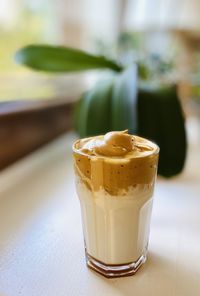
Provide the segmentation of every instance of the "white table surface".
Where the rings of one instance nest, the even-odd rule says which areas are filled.
[[[156,189],[152,219],[149,249],[149,257],[146,263],[135,276],[110,280],[103,277],[86,268],[84,258],[83,242],[80,215],[79,202],[75,192],[72,170],[71,143],[75,135],[69,134],[64,136],[15,164],[0,175],[0,296],[89,296],[110,295],[165,296],[200,296],[200,173],[199,142],[193,143],[189,153],[186,168],[183,174],[176,178],[169,180],[158,179]]]

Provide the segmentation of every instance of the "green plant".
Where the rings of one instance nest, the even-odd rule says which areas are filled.
[[[22,48],[17,52],[15,57],[17,62],[23,64],[36,70],[41,70],[49,72],[70,72],[97,69],[110,69],[110,74],[105,79],[98,82],[91,90],[87,91],[77,103],[75,107],[75,128],[81,137],[105,133],[110,130],[122,130],[128,128],[130,132],[144,136],[156,142],[160,147],[160,159],[158,173],[166,177],[170,177],[179,173],[183,168],[185,160],[187,147],[184,120],[180,103],[177,94],[175,86],[139,87],[137,65],[133,63],[126,67],[103,56],[96,56],[82,51],[64,47],[56,47],[44,45],[33,45]]]

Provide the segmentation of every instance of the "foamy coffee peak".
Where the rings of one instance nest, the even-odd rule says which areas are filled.
[[[138,141],[138,137],[128,134],[128,130],[123,130],[125,131],[115,131],[109,132],[103,136],[102,136],[95,138],[95,137],[87,141],[82,145],[81,150],[84,153],[92,155],[99,155],[111,157],[117,157],[125,156],[128,154],[138,152],[149,151],[153,150],[153,148],[145,143],[144,142],[142,143]]]
[[[103,139],[95,149],[98,154],[106,156],[123,156],[130,152],[134,150],[134,146],[133,144],[134,138],[130,135],[128,134],[128,130],[124,130],[126,131],[113,131],[106,134],[103,138]]]

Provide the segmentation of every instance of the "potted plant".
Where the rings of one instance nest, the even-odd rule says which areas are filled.
[[[82,137],[105,133],[110,130],[123,130],[128,128],[131,133],[137,134],[148,138],[156,142],[160,147],[160,157],[158,173],[163,176],[170,177],[175,175],[181,172],[184,166],[187,148],[184,118],[175,85],[169,85],[165,86],[161,85],[140,85],[138,81],[138,72],[145,73],[145,68],[132,62],[125,66],[104,56],[93,55],[83,51],[71,48],[60,46],[38,45],[30,45],[21,49],[17,52],[15,57],[17,62],[25,65],[35,70],[51,72],[68,72],[83,71],[95,69],[108,69],[109,73],[105,75],[104,79],[96,83],[90,90],[85,93],[75,105],[75,128],[78,133]]]

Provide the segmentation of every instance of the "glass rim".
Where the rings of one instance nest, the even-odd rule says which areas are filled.
[[[155,147],[155,149],[147,155],[135,157],[135,156],[129,158],[121,157],[115,157],[100,155],[90,155],[86,153],[82,152],[77,148],[76,147],[77,143],[81,141],[82,140],[89,140],[95,138],[101,137],[103,135],[98,135],[100,136],[94,136],[77,139],[73,144],[72,147],[73,152],[83,156],[87,157],[91,159],[93,158],[94,159],[98,158],[99,159],[106,159],[113,160],[122,161],[134,158],[136,159],[147,158],[153,155],[155,155],[159,154],[160,150],[160,147],[154,142],[143,137],[138,136],[136,135],[132,135],[145,140],[148,142],[152,143]]]

